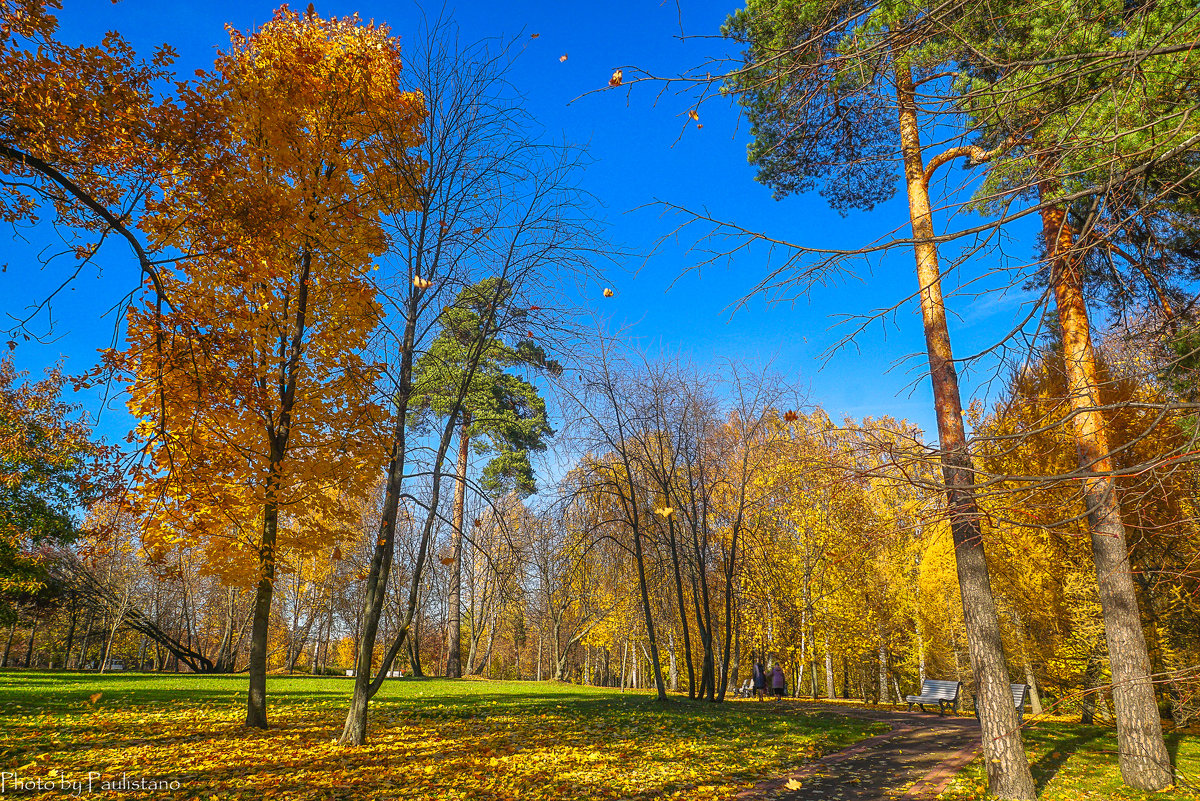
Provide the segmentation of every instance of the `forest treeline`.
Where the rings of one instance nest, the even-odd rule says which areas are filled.
[[[750,0],[722,30],[737,53],[721,67],[666,78],[618,69],[606,91],[678,90],[690,106],[730,95],[751,125],[750,161],[779,199],[816,189],[839,212],[870,211],[904,190],[910,224],[893,239],[824,251],[680,207],[702,263],[765,247],[767,269],[756,291],[789,299],[897,250],[915,257],[914,293],[874,319],[913,303],[923,322],[937,431],[886,416],[836,420],[751,364],[706,368],[644,354],[587,317],[611,295],[602,268],[619,257],[580,182],[582,151],[544,141],[505,72],[521,48],[496,42],[463,44],[453,23],[433,18],[399,41],[386,26],[282,8],[256,31],[234,32],[211,68],[177,82],[169,44],[145,61],[115,32],[93,47],[59,41],[53,1],[0,0],[0,217],[69,244],[43,267],[76,269],[120,245],[141,271],[118,342],[86,376],[30,379],[2,361],[4,494],[0,561],[5,667],[248,673],[247,726],[268,727],[268,672],[332,673],[354,677],[342,744],[366,742],[371,697],[396,674],[565,680],[722,701],[748,678],[752,660],[782,665],[792,694],[896,703],[928,677],[962,680],[981,720],[991,792],[1006,799],[1035,796],[1008,683],[1029,683],[1034,707],[1116,723],[1125,782],[1152,791],[1173,781],[1161,720],[1193,721],[1200,691],[1200,550],[1197,439],[1197,54],[1200,12],[1187,2],[869,3],[852,0]],[[975,287],[1022,296],[1012,328],[975,357],[955,356],[947,297]],[[69,385],[120,387],[136,423],[123,444],[100,444],[63,394]],[[985,399],[962,397],[963,367],[996,371]],[[12,325],[10,351],[45,322],[51,297]]]

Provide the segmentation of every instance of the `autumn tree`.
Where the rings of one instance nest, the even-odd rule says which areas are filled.
[[[17,597],[38,592],[48,581],[46,568],[55,548],[75,540],[80,528],[77,512],[113,488],[114,473],[109,462],[110,451],[94,442],[90,425],[76,407],[61,398],[67,381],[59,368],[52,368],[41,380],[31,381],[15,367],[11,354],[0,360],[0,617],[12,618],[11,602]]]
[[[133,376],[130,406],[151,442],[154,461],[141,480],[142,505],[150,519],[152,548],[166,549],[178,537],[205,539],[211,562],[234,582],[257,587],[251,638],[247,725],[265,728],[268,629],[280,547],[326,549],[337,528],[320,524],[348,514],[331,485],[353,492],[381,459],[370,431],[378,412],[371,402],[375,372],[361,354],[381,312],[367,275],[387,241],[378,219],[385,208],[413,202],[400,186],[367,179],[382,168],[380,134],[385,120],[391,148],[405,148],[420,142],[421,97],[399,89],[400,49],[386,29],[352,18],[326,19],[283,9],[253,34],[232,33],[231,46],[190,99],[195,113],[215,115],[223,122],[208,168],[192,173],[166,197],[151,227],[157,237],[199,257],[180,260],[164,281],[177,301],[166,314],[135,308],[129,318],[129,349],[113,359]],[[302,509],[312,522],[290,538],[280,526],[280,513]]]
[[[1145,192],[1173,170],[1183,156],[1182,174],[1195,168],[1185,156],[1200,138],[1190,118],[1191,103],[1179,94],[1178,85],[1195,77],[1195,66],[1173,57],[1174,47],[1192,47],[1200,22],[1194,8],[1172,4],[1150,11],[1112,2],[1083,12],[1061,4],[1045,3],[1012,15],[1015,23],[971,39],[977,44],[970,54],[972,82],[962,102],[978,123],[983,141],[1000,143],[1008,155],[981,190],[993,207],[1023,194],[1035,194],[1045,246],[1048,290],[1054,299],[1073,414],[1070,423],[1076,445],[1113,678],[1123,778],[1131,786],[1154,791],[1173,781],[1153,690],[1114,469],[1112,436],[1100,404],[1101,380],[1085,291],[1085,252],[1092,248],[1111,252],[1104,227],[1141,214],[1136,209],[1158,205]],[[1169,317],[1171,306],[1162,288],[1171,276],[1151,274],[1142,265],[1139,281],[1149,284]],[[1069,218],[1073,198],[1082,211],[1077,222]],[[1152,168],[1156,176],[1148,183],[1137,178]],[[1109,220],[1101,221],[1100,209],[1109,209]],[[1137,78],[1128,71],[1136,63]]]
[[[999,623],[987,568],[974,489],[974,471],[967,445],[958,375],[949,337],[929,190],[934,170],[958,157],[986,158],[983,149],[951,149],[927,159],[921,135],[928,119],[916,87],[935,81],[944,68],[938,17],[913,6],[877,6],[856,1],[821,3],[796,0],[789,2],[751,2],[727,22],[725,33],[746,47],[743,68],[731,74],[727,86],[738,97],[752,125],[751,161],[759,167],[758,178],[782,196],[819,186],[833,207],[843,210],[871,208],[895,194],[897,155],[908,197],[922,316],[938,425],[939,454],[953,536],[973,671],[977,678],[990,792],[1002,798],[1033,799],[1035,792],[1011,700]]]
[[[542,369],[558,373],[562,370],[528,336],[517,334],[528,312],[518,308],[509,309],[510,324],[481,341],[488,329],[487,317],[498,307],[512,305],[508,285],[492,277],[465,289],[441,315],[442,330],[415,366],[416,407],[444,420],[457,407],[458,454],[453,508],[449,598],[449,643],[446,676],[461,677],[461,577],[464,536],[464,510],[468,484],[468,459],[473,445],[476,453],[495,452],[495,456],[483,468],[481,485],[488,494],[498,495],[510,487],[523,496],[536,490],[529,452],[545,450],[545,438],[552,433],[546,418],[546,407],[535,386],[512,370],[517,369]],[[470,380],[460,401],[459,390],[468,375]],[[514,344],[503,340],[502,335],[520,337]]]
[[[592,633],[608,622],[621,601],[626,577],[621,569],[621,559],[613,551],[613,542],[605,538],[595,497],[580,491],[588,483],[584,471],[576,469],[558,484],[554,505],[542,512],[528,515],[525,525],[530,531],[530,561],[533,570],[531,592],[532,618],[546,636],[553,678],[566,681],[571,657],[576,648],[585,642]]]
[[[531,123],[505,78],[514,52],[495,43],[462,44],[452,23],[435,19],[412,40],[402,81],[425,98],[421,148],[386,151],[386,171],[420,201],[414,211],[399,205],[385,219],[391,242],[381,281],[387,309],[379,350],[390,414],[385,489],[378,530],[367,566],[357,645],[354,692],[339,742],[359,746],[367,740],[367,707],[408,638],[419,607],[438,517],[445,458],[486,342],[517,330],[511,312],[520,312],[527,337],[556,329],[570,306],[547,290],[551,270],[559,277],[587,273],[599,246],[587,199],[575,187],[579,154],[570,148],[542,146],[531,133]],[[445,409],[445,426],[425,442],[409,429],[415,405],[414,366],[439,329],[439,312],[450,297],[486,277],[506,291],[493,293],[490,307],[479,310],[481,323],[476,345],[460,373],[462,380]],[[432,475],[415,528],[414,561],[405,567],[406,597],[395,631],[381,641],[379,626],[389,590],[401,503],[417,475]],[[383,658],[373,661],[378,645]]]
[[[621,529],[625,546],[632,556],[636,572],[642,619],[649,648],[650,671],[658,700],[666,701],[666,692],[660,661],[660,645],[656,630],[655,606],[652,602],[651,548],[656,532],[654,515],[668,517],[673,513],[666,501],[660,507],[655,505],[639,459],[642,452],[642,439],[647,433],[647,410],[630,403],[630,399],[636,397],[639,372],[630,363],[615,339],[599,337],[589,373],[579,376],[585,387],[576,396],[575,413],[579,416],[589,452],[586,492],[595,495],[606,510],[605,518]]]
[[[1036,569],[1009,591],[1025,624],[1037,633],[1076,628],[1091,636],[1084,626],[1061,627],[1072,604],[1068,595],[1082,585],[1093,597],[1088,600],[1098,615],[1103,612],[1089,543],[1086,499],[1078,490],[1075,438],[1066,422],[1073,412],[1061,343],[1052,343],[1032,362],[1012,377],[1007,395],[977,421],[982,462],[989,473],[1001,477],[985,502],[998,528],[997,544]],[[1180,581],[1196,558],[1194,543],[1197,514],[1188,488],[1194,480],[1194,466],[1160,460],[1162,453],[1179,452],[1191,442],[1184,410],[1168,411],[1167,387],[1147,379],[1138,366],[1123,365],[1100,350],[1100,401],[1112,439],[1113,465],[1121,515],[1130,534],[1128,558],[1137,596],[1137,626],[1145,632],[1150,670],[1156,676],[1170,675],[1196,660],[1195,639],[1190,635],[1197,609],[1180,594]],[[1058,650],[1083,647],[1071,638],[1040,636],[1049,664],[1064,664]],[[1056,666],[1053,681],[1064,683],[1094,679],[1083,693],[1098,685],[1102,664],[1098,661],[1094,671],[1068,675]],[[1104,627],[1094,627],[1101,657],[1104,645]],[[1160,696],[1166,701],[1166,686],[1160,686]]]
[[[159,47],[149,61],[139,58],[128,42],[115,32],[108,33],[100,44],[73,46],[58,39],[57,0],[4,0],[0,5],[0,105],[6,110],[0,117],[0,221],[33,225],[46,220],[57,227],[77,265],[61,282],[61,291],[109,238],[121,239],[132,251],[145,280],[153,283],[160,302],[165,300],[153,243],[138,230],[138,222],[161,200],[163,187],[180,167],[193,161],[212,134],[211,117],[183,114],[170,67],[176,55],[168,45]],[[53,293],[15,324],[22,329],[49,306]]]

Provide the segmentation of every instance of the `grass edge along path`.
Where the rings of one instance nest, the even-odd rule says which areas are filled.
[[[1039,801],[1200,801],[1200,732],[1184,733],[1167,730],[1166,739],[1175,769],[1176,785],[1161,792],[1149,792],[1125,787],[1119,769],[1115,728],[1058,722],[1026,722],[1023,737],[1029,757]],[[962,768],[937,797],[940,801],[982,801],[987,798],[984,765],[979,758]]]
[[[557,683],[424,680],[388,681],[372,707],[370,744],[357,750],[335,745],[351,684],[342,678],[272,677],[269,681],[271,731],[248,730],[243,726],[245,677],[0,673],[0,712],[6,733],[0,745],[0,769],[22,785],[17,798],[60,799],[92,777],[92,797],[203,799],[475,798],[728,798],[765,777],[787,773],[806,762],[884,730],[886,724],[817,711],[734,702],[718,705],[674,699],[661,705],[649,695]]]

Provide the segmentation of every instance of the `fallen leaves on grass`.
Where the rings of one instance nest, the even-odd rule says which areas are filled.
[[[496,694],[497,682],[472,682],[473,695],[438,698],[436,688],[464,685],[438,682],[389,685],[408,697],[383,697],[371,706],[369,745],[358,749],[336,746],[350,683],[321,679],[333,691],[273,700],[269,709],[270,731],[246,729],[240,681],[213,679],[213,684],[230,690],[172,704],[138,704],[135,697],[120,694],[103,708],[83,705],[43,712],[28,711],[6,722],[11,737],[0,748],[0,770],[26,765],[24,776],[47,779],[52,768],[64,779],[83,779],[92,770],[108,781],[137,778],[179,784],[177,790],[155,790],[154,797],[179,799],[338,798],[388,799],[497,798],[729,798],[763,778],[780,775],[804,759],[839,748],[865,735],[866,724],[844,719],[767,714],[746,705],[656,704],[648,697],[564,686],[560,701],[548,700],[544,685],[528,683],[530,696]],[[22,793],[22,799],[61,799],[57,788],[52,794]]]

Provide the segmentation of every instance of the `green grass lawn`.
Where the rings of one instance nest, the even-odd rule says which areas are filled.
[[[663,706],[648,695],[553,683],[422,680],[387,681],[371,708],[369,745],[351,749],[335,746],[351,688],[349,679],[273,677],[268,681],[270,732],[243,728],[245,677],[0,673],[0,766],[13,793],[14,778],[25,784],[17,798],[61,799],[78,785],[86,798],[89,773],[94,797],[338,799],[342,798],[589,798],[728,797],[764,777],[777,776],[810,759],[887,729],[885,725],[778,705],[741,702],[714,705],[674,699]],[[160,782],[154,789],[127,789],[138,780]]]
[[[1167,744],[1175,765],[1178,784],[1170,790],[1158,794],[1130,789],[1123,785],[1118,764],[1116,733],[1113,729],[1059,722],[1028,724],[1023,734],[1039,799],[1058,801],[1164,801],[1168,799],[1194,801],[1200,798],[1200,734],[1184,735],[1168,732]],[[986,797],[984,767],[978,759],[966,767],[939,798],[943,801],[975,801]]]

